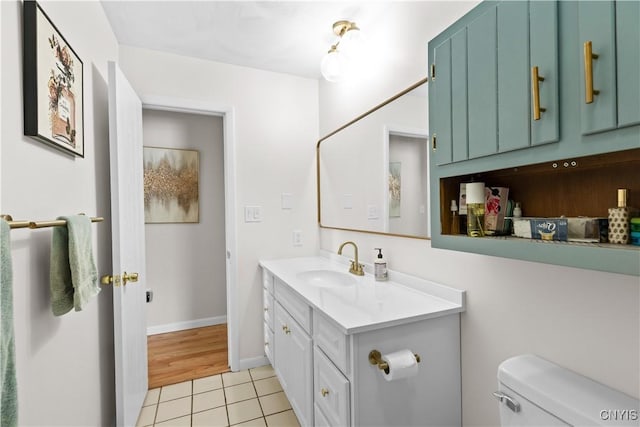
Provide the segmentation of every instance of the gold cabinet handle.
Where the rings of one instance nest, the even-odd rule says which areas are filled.
[[[540,120],[541,116],[541,112],[545,112],[546,109],[540,107],[540,103],[539,82],[544,81],[544,77],[540,76],[539,73],[538,66],[534,66],[532,69],[532,87],[533,109],[533,120]]]
[[[599,94],[599,90],[595,90],[593,86],[593,60],[598,60],[598,55],[592,52],[592,42],[587,40],[584,44],[584,62],[585,84],[585,103],[588,104],[592,103],[594,99],[594,93],[595,95]]]
[[[290,334],[291,332],[287,325],[283,325],[282,328],[282,329],[285,333],[286,334]]]
[[[432,151],[434,151],[434,153],[437,149],[437,136],[435,132],[432,136]]]
[[[320,392],[323,397],[325,397],[329,394],[329,390],[328,390],[325,388],[321,388]]]

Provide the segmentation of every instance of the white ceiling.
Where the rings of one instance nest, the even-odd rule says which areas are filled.
[[[416,50],[407,40],[406,29],[416,24],[444,29],[455,18],[471,7],[467,3],[452,1],[423,1],[419,2],[365,1],[160,1],[101,0],[108,19],[120,44],[151,49],[226,63],[314,78],[320,78],[319,63],[336,37],[332,32],[332,25],[336,20],[347,19],[356,22],[366,36],[368,44],[374,46],[376,54],[390,57],[403,57],[415,55],[416,51],[403,53],[401,49]],[[426,56],[426,45],[421,40],[420,54]]]

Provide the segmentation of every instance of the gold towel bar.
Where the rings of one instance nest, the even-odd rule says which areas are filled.
[[[49,227],[62,226],[66,226],[66,221],[62,220],[42,221],[30,221],[26,220],[14,221],[11,215],[1,215],[1,217],[7,221],[11,229],[22,228],[26,228],[35,229]],[[91,217],[91,222],[104,222],[104,217]]]

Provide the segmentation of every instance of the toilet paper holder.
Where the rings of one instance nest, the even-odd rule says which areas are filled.
[[[371,365],[377,365],[380,370],[383,370],[387,375],[389,372],[389,368],[388,363],[383,360],[381,354],[378,350],[374,349],[375,350],[371,350],[368,356],[368,359]],[[421,359],[419,355],[414,353],[415,358],[417,363],[420,363]]]

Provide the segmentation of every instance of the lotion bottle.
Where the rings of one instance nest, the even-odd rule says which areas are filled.
[[[385,259],[383,257],[381,248],[375,248],[378,252],[377,257],[374,262],[374,275],[376,281],[384,281],[388,280],[387,264]]]

